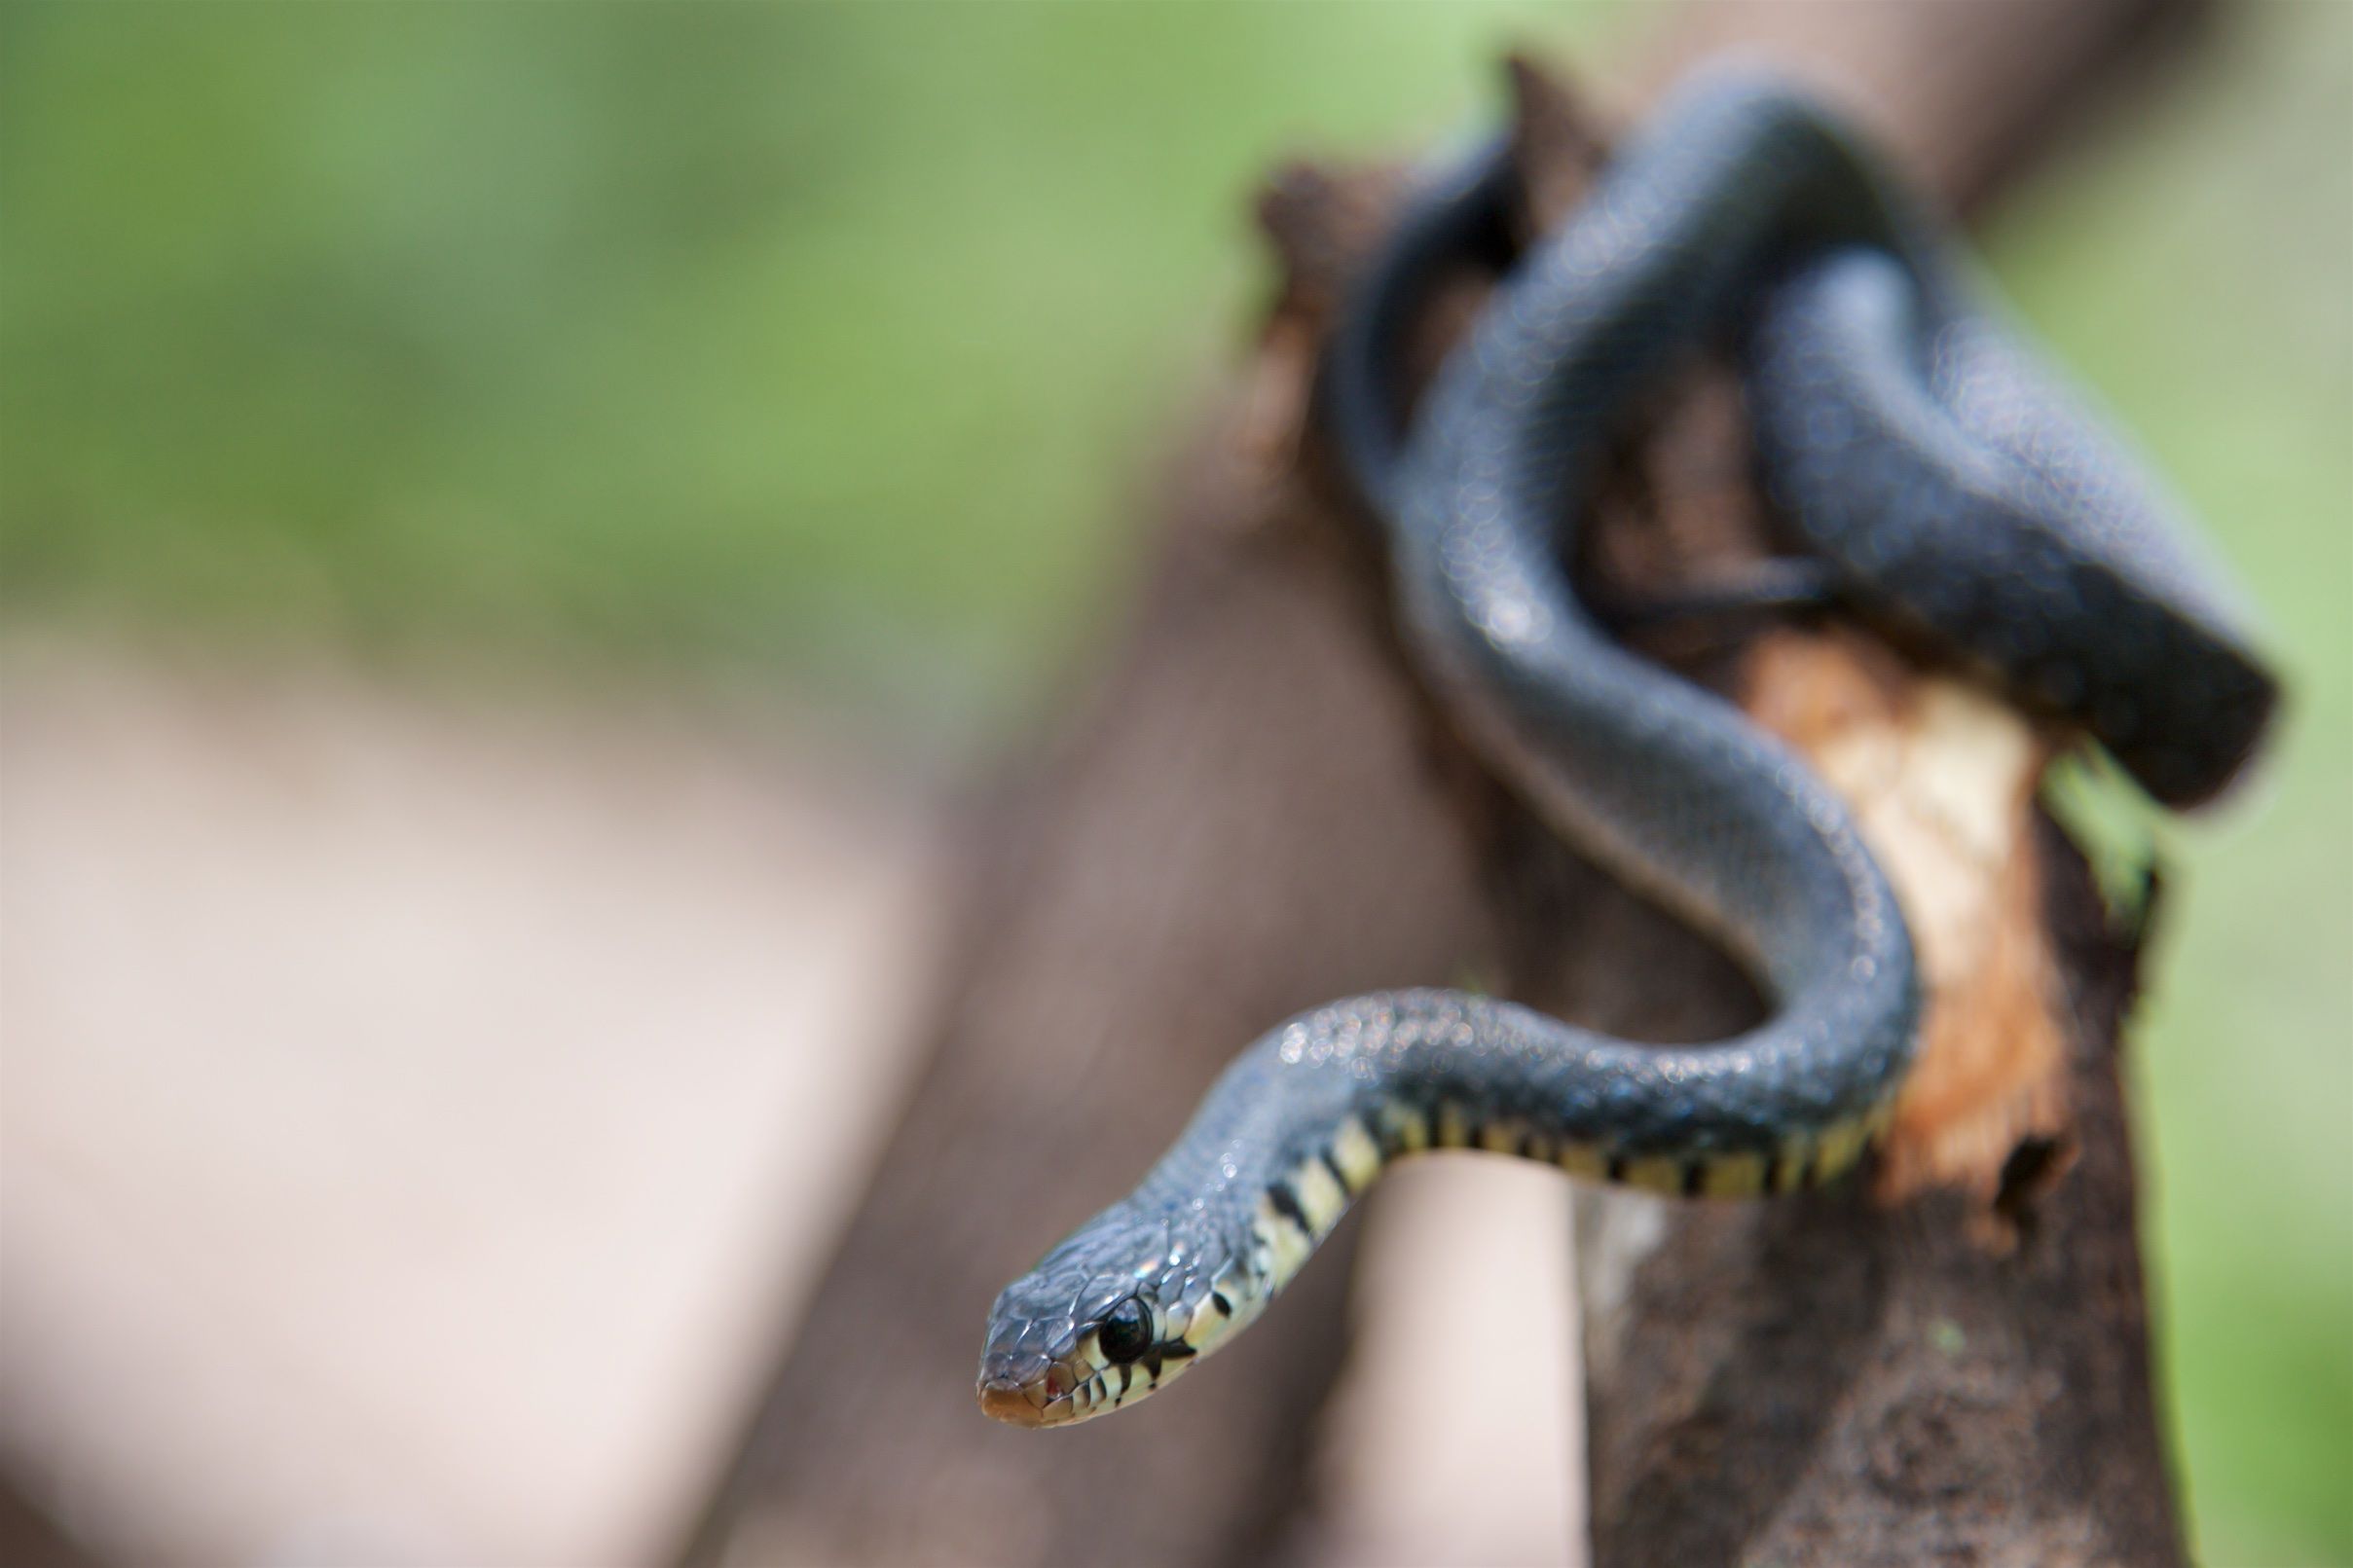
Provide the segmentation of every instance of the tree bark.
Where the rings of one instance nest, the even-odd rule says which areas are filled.
[[[2041,918],[2055,940],[2070,1037],[2066,1129],[2014,1145],[1993,1201],[2020,1232],[2005,1249],[1981,1242],[1979,1198],[1946,1190],[1885,1209],[1857,1191],[1794,1205],[1669,1208],[1663,1199],[1615,1194],[1579,1204],[1580,1283],[1587,1305],[1590,1507],[1596,1563],[2179,1563],[2183,1553],[2151,1384],[2129,1132],[2115,1058],[2120,1024],[2137,986],[2138,933],[2114,931],[2077,854],[2046,823],[2030,842],[2051,879]],[[2076,1151],[2072,1168],[2053,1182],[2048,1164],[2062,1148]]]
[[[1582,1021],[1646,1039],[1701,1038],[1753,1017],[1754,998],[1733,967],[1577,859],[1490,779],[1402,660],[1370,533],[1324,471],[1305,415],[1314,349],[1341,283],[1377,233],[1392,180],[1290,169],[1271,187],[1265,219],[1288,267],[1246,389],[1186,466],[1161,547],[1109,672],[1055,756],[996,814],[928,1069],[734,1467],[699,1522],[694,1562],[1234,1563],[1274,1551],[1304,1486],[1306,1437],[1344,1349],[1341,1312],[1352,1226],[1250,1334],[1144,1413],[1043,1436],[990,1427],[972,1404],[979,1324],[1000,1286],[1066,1228],[1125,1189],[1172,1136],[1228,1057],[1264,1028],[1302,1007],[1356,991],[1500,973],[1511,991]],[[1900,839],[1909,791],[1954,745],[1997,757],[1978,785],[1990,826],[1966,844],[1932,829],[1897,872],[1907,896],[1952,901],[1930,1077],[1872,1192],[1721,1208],[1612,1194],[1594,1200],[1579,1249],[1587,1303],[1595,1557],[1600,1562],[2176,1560],[2179,1550],[2149,1380],[2128,1150],[2114,1064],[2116,1020],[2131,996],[2134,947],[2110,937],[2079,860],[2030,816],[2042,743],[1979,702],[1846,630],[1778,631],[1734,646],[1655,649],[1834,763],[1833,781],[1891,796],[1865,811]],[[1726,44],[1768,50],[1874,127],[1931,192],[1952,203],[1977,202],[2047,137],[2062,113],[2114,80],[2177,0],[2023,0],[1975,5],[1727,4],[1681,17],[1659,50],[1624,78],[1630,108],[1683,64]],[[1599,507],[1592,566],[1605,583],[1684,581],[1755,552],[1762,532],[1735,400],[1720,371],[1702,371],[1626,445]],[[1576,106],[1525,68],[1518,77],[1528,204],[1538,223],[1571,201],[1597,152]],[[1894,784],[1841,777],[1874,756]]]

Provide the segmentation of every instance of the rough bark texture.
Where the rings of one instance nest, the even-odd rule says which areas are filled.
[[[700,1561],[1232,1563],[1266,1554],[1303,1488],[1303,1443],[1340,1358],[1347,1230],[1238,1346],[1143,1414],[1047,1436],[990,1428],[969,1392],[978,1330],[993,1292],[1064,1229],[1133,1182],[1232,1050],[1291,1010],[1356,990],[1499,973],[1522,995],[1641,1039],[1698,1038],[1751,1016],[1752,995],[1725,961],[1565,853],[1496,786],[1418,691],[1397,652],[1368,538],[1300,438],[1308,366],[1335,287],[1376,228],[1388,182],[1293,169],[1275,183],[1265,212],[1289,273],[1247,394],[1199,460],[1109,673],[1057,756],[1003,814],[925,1078],[691,1554]],[[2026,840],[2027,893],[2048,888],[2049,957],[2075,1005],[2061,1010],[2079,1164],[2028,1213],[2034,1180],[1881,1211],[1857,1195],[1740,1208],[1613,1205],[1592,1228],[1596,1556],[1599,1562],[2170,1560],[2179,1552],[2150,1396],[2125,1130],[2111,1054],[2132,959],[2101,938],[2077,863],[2049,836]],[[1975,202],[2177,5],[2164,0],[1998,0],[1984,5],[1732,4],[1689,14],[1624,89],[1629,109],[1696,55],[1729,44],[1764,48],[1857,109],[1948,202]],[[1756,513],[1735,403],[1715,374],[1671,401],[1622,456],[1599,509],[1599,570],[1622,582],[1687,576],[1755,548]],[[1571,200],[1595,150],[1580,113],[1523,71],[1521,134],[1538,221]],[[1720,647],[1686,661],[1766,710],[1804,667]],[[1912,674],[1833,638],[1825,657],[1864,672],[1917,710]],[[1986,1193],[2012,1203],[2007,1258],[1985,1250]],[[2048,1096],[2002,1126],[2054,1136]]]
[[[1581,1279],[1586,1287],[1594,1556],[1597,1563],[2168,1563],[2182,1558],[2151,1395],[2129,1141],[2114,1050],[2136,985],[2137,939],[2113,932],[2080,857],[2047,826],[2035,841],[2052,888],[2043,916],[2059,943],[2074,1046],[2068,1066],[2074,1167],[2041,1188],[2049,1145],[2030,1141],[2011,1156],[2004,1198],[2022,1224],[2013,1249],[1993,1253],[1973,1239],[1974,1199],[1947,1191],[1885,1210],[1856,1192],[1800,1205],[1670,1207],[1661,1200],[1627,1194],[1580,1205]]]

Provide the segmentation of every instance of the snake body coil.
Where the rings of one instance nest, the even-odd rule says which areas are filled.
[[[1573,1174],[1689,1193],[1750,1194],[1809,1186],[1851,1165],[1883,1116],[1913,1051],[1919,1003],[1912,952],[1898,907],[1841,803],[1795,755],[1717,699],[1618,646],[1578,604],[1560,565],[1583,482],[1629,402],[1710,334],[1737,338],[1766,485],[1791,527],[1864,609],[1903,622],[2098,736],[2160,799],[2187,803],[2218,790],[2253,748],[2270,708],[2271,682],[2175,552],[2162,511],[2126,457],[2040,378],[1974,303],[1930,229],[1816,104],[1770,79],[1742,71],[1695,79],[1615,156],[1579,212],[1522,258],[1424,396],[1409,435],[1392,430],[1384,394],[1401,335],[1442,266],[1497,238],[1507,169],[1486,153],[1417,201],[1354,300],[1326,364],[1326,418],[1385,535],[1415,662],[1489,758],[1561,832],[1710,934],[1750,966],[1774,1003],[1768,1022],[1721,1042],[1658,1048],[1596,1035],[1505,1002],[1440,990],[1378,994],[1323,1006],[1281,1025],[1240,1054],[1137,1190],[1081,1227],[998,1297],[978,1384],[988,1413],[1030,1426],[1081,1420],[1150,1393],[1257,1315],[1390,1159],[1431,1148],[1480,1148],[1557,1163]]]

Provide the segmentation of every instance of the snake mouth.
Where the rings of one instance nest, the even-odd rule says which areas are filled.
[[[1042,1428],[1068,1424],[1083,1417],[1082,1409],[1071,1394],[1081,1379],[1059,1363],[1049,1365],[1042,1371],[1011,1371],[984,1367],[975,1387],[982,1412],[993,1419],[1023,1428]]]
[[[1076,1424],[1115,1407],[1113,1404],[1089,1404],[1067,1394],[1051,1395],[1042,1385],[1015,1386],[982,1381],[976,1391],[983,1413],[996,1420],[1026,1429],[1043,1429]]]
[[[1147,1393],[1164,1381],[1164,1359],[1174,1355],[1163,1346],[1161,1353],[1143,1359],[1131,1367],[1091,1361],[1083,1353],[1038,1367],[1034,1359],[1010,1367],[992,1358],[984,1363],[976,1382],[977,1399],[983,1413],[995,1420],[1029,1429],[1070,1426],[1097,1418]],[[1181,1366],[1183,1362],[1170,1359],[1165,1367]]]
[[[1051,1405],[1045,1400],[1042,1388],[1028,1387],[983,1379],[977,1386],[977,1395],[983,1413],[996,1420],[1023,1428],[1037,1428],[1052,1424]]]

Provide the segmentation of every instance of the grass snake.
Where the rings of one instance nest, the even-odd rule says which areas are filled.
[[[2273,683],[2136,460],[2037,365],[1981,300],[1945,239],[1846,129],[1803,93],[1755,69],[1716,69],[1683,84],[1614,154],[1576,212],[1516,259],[1402,429],[1388,408],[1404,336],[1445,268],[1502,248],[1512,168],[1499,143],[1423,186],[1354,291],[1323,365],[1320,412],[1386,543],[1402,625],[1416,667],[1494,767],[1561,832],[1630,884],[1707,930],[1752,970],[1772,1003],[1767,1021],[1727,1040],[1665,1047],[1624,1041],[1478,994],[1412,989],[1339,1001],[1284,1022],[1240,1053],[1137,1189],[1080,1227],[997,1298],[977,1388],[987,1413],[1027,1427],[1078,1422],[1160,1388],[1257,1316],[1389,1161],[1431,1148],[1479,1148],[1555,1163],[1572,1174],[1694,1194],[1757,1194],[1812,1186],[1853,1164],[1885,1115],[1916,1043],[1920,989],[1903,916],[1846,808],[1797,756],[1716,697],[1627,650],[1580,604],[1563,568],[1569,520],[1632,400],[1710,341],[1737,354],[1763,484],[1783,525],[1858,612],[1905,627],[2036,709],[2088,731],[2161,802],[2188,805],[2218,792],[2255,747],[2273,704]]]

